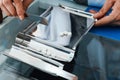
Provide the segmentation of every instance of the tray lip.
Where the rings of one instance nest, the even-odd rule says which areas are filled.
[[[54,76],[59,76],[66,79],[71,80],[78,80],[78,77],[75,75],[64,70],[62,69],[64,68],[58,67],[56,66],[46,62],[41,59],[36,58],[32,58],[32,60],[33,62],[38,63],[38,62],[35,61],[37,60],[38,61],[39,59],[40,63],[43,63],[45,65],[43,66],[47,65],[45,66],[47,67],[42,67],[42,65],[39,65],[39,68],[37,64],[35,66],[34,63],[29,62],[26,58],[26,60],[22,60],[19,56],[16,57],[12,55],[9,53],[8,52],[10,51],[6,51],[3,55],[4,55],[11,58],[15,59],[22,62],[34,67],[46,73],[50,74]],[[31,56],[31,57],[33,56],[29,55],[27,56]],[[13,53],[12,52],[12,54],[13,54]],[[15,54],[15,53],[14,52],[14,54]],[[24,52],[24,54],[25,54],[25,53]]]

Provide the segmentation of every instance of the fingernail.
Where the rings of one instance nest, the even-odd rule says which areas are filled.
[[[20,20],[23,20],[24,18],[24,16],[19,16]]]
[[[89,10],[90,13],[96,14],[98,12],[94,10]]]
[[[93,15],[96,16],[96,13]]]
[[[97,15],[97,13],[93,15],[94,17],[95,19]]]

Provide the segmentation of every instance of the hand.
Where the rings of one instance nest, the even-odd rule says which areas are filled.
[[[27,8],[30,4],[30,2],[31,4],[33,0],[0,0],[0,7],[3,12],[5,12],[6,15],[11,16],[17,16],[22,20],[23,20],[25,16],[24,15]]]
[[[97,12],[93,11],[91,12],[96,14],[94,14],[94,18],[98,19],[98,20],[95,24],[95,26],[98,26],[108,24],[115,24],[120,25],[120,0],[106,0],[106,1],[102,8],[99,12],[95,13]],[[107,16],[104,15],[111,9],[112,9],[112,12]]]

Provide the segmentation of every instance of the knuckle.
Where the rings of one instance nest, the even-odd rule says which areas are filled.
[[[99,13],[101,14],[105,14],[106,12],[107,11],[103,8],[102,8]]]
[[[109,3],[112,4],[116,1],[114,0],[108,0]]]
[[[114,19],[118,16],[111,14],[110,17]]]
[[[10,0],[4,0],[3,3],[5,5],[6,5],[10,4]]]
[[[120,20],[120,19],[118,14],[117,16],[114,17],[116,18],[113,18],[117,21],[118,20]]]
[[[15,0],[15,4],[18,5],[21,3],[21,0]]]
[[[0,2],[0,7],[4,6],[3,5],[3,2]]]
[[[114,21],[117,20],[118,15],[111,14],[111,15],[108,16],[112,19],[110,20]]]

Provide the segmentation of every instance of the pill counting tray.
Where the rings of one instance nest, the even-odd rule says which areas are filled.
[[[46,40],[41,39],[30,34],[31,33],[33,33],[36,29],[36,25],[41,22],[41,24],[45,24],[43,23],[47,21],[34,21],[26,19],[22,21],[20,21],[17,19],[14,20],[19,22],[19,25],[17,25],[23,29],[20,29],[16,36],[14,41],[14,45],[12,45],[12,47],[10,51],[6,51],[5,54],[7,56],[23,62],[32,66],[36,68],[41,70],[42,71],[50,74],[55,76],[59,76],[69,80],[77,80],[77,76],[68,72],[63,70],[64,66],[65,65],[61,62],[70,62],[74,58],[75,52],[77,45],[80,41],[87,33],[92,27],[94,25],[95,19],[94,19],[92,14],[76,9],[60,4],[56,6],[60,8],[64,11],[70,13],[71,27],[72,37],[71,37],[69,45],[65,46],[57,45],[53,43]],[[50,6],[47,10],[44,9],[42,14],[46,14],[45,15],[49,14],[54,6]],[[35,14],[31,14],[31,15],[39,17],[39,16]],[[44,16],[40,16],[40,18],[44,18]],[[33,43],[35,44],[30,44]],[[34,3],[33,5],[35,5]],[[37,14],[37,11],[36,12]]]

